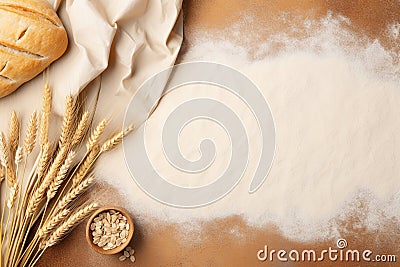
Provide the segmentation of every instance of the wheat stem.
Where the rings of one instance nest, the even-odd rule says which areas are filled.
[[[53,213],[55,213],[59,211],[64,209],[71,203],[80,195],[85,192],[94,181],[94,177],[93,175],[84,180],[65,195],[58,203],[56,208]]]
[[[60,139],[60,146],[62,146],[69,142],[72,137],[71,135],[73,123],[74,102],[74,100],[73,95],[69,95],[66,100],[66,102],[65,113],[61,132]]]
[[[10,188],[9,197],[7,201],[7,206],[10,210],[12,208],[15,202],[17,195],[19,191],[20,187],[18,183],[16,183]]]
[[[15,111],[14,110],[11,114],[11,117],[9,125],[9,148],[11,157],[13,158],[18,147],[19,141],[19,135],[20,127],[17,115]]]
[[[101,121],[96,127],[89,138],[89,139],[87,143],[87,150],[89,151],[98,143],[99,139],[105,130],[106,127],[108,123],[108,121],[109,120],[105,119]]]
[[[9,150],[7,146],[5,134],[2,132],[0,136],[0,157],[1,165],[3,165],[6,169],[6,177],[8,186],[11,187],[15,182],[15,173],[12,166],[11,162],[9,158]]]
[[[101,147],[101,152],[106,152],[112,149],[116,146],[120,144],[125,136],[132,132],[134,128],[133,126],[130,126],[124,130],[120,131],[114,135],[106,141],[105,141]]]
[[[49,140],[48,139],[49,129],[50,117],[52,106],[52,94],[50,88],[48,84],[47,85],[46,83],[44,92],[42,108],[41,115],[40,136],[40,140],[42,145],[46,144]]]
[[[56,227],[63,221],[64,221],[66,217],[70,214],[70,210],[68,209],[66,209],[51,217],[49,221],[42,226],[38,232],[38,237],[41,238],[42,238],[50,233]]]
[[[74,187],[80,183],[86,176],[89,172],[91,168],[99,156],[100,148],[98,145],[95,145],[84,160],[80,165],[77,170],[72,179],[73,185],[72,183],[72,187]]]
[[[75,152],[71,151],[68,155],[66,159],[58,172],[56,177],[51,183],[47,192],[47,195],[48,201],[54,197],[56,195],[57,191],[63,182],[71,165],[73,161],[75,156]]]
[[[20,123],[16,112],[12,112],[9,124],[9,132],[7,137],[2,131],[0,135],[0,185],[4,178],[7,182],[4,198],[0,193],[0,266],[10,267],[19,266],[33,266],[47,248],[56,244],[73,228],[98,207],[95,203],[76,210],[77,203],[83,203],[79,200],[94,182],[94,176],[90,174],[95,162],[102,153],[109,151],[122,142],[123,138],[132,131],[133,127],[117,132],[103,143],[99,143],[109,122],[106,118],[100,122],[89,136],[86,146],[87,150],[85,156],[81,157],[78,164],[74,165],[75,151],[85,138],[92,123],[92,119],[88,111],[81,113],[81,107],[77,104],[72,96],[68,96],[66,102],[66,109],[58,142],[50,142],[49,137],[52,97],[50,87],[46,84],[44,92],[42,109],[40,113],[33,112],[27,125],[27,131],[20,146]],[[35,162],[27,177],[25,175],[28,159],[34,154],[36,142],[40,143],[39,155],[35,155]],[[39,134],[39,141],[35,140]],[[79,118],[77,114],[82,114]]]
[[[61,239],[65,237],[66,234],[89,215],[96,209],[97,209],[98,205],[97,203],[92,203],[80,209],[69,217],[66,221],[59,226],[50,236],[46,243],[45,243],[47,247],[50,247],[58,243]]]
[[[38,181],[40,182],[44,175],[47,168],[49,164],[50,154],[49,149],[50,151],[50,145],[47,141],[47,143],[43,144],[41,150],[39,162],[37,167],[36,172],[38,177]]]
[[[9,193],[9,197],[7,201],[7,206],[9,210],[6,223],[4,237],[1,238],[2,240],[6,238],[7,231],[11,216],[12,211],[12,207],[13,207],[17,197],[20,191],[20,185],[17,183],[15,183],[14,186],[11,187]],[[15,222],[15,217],[17,216],[13,216],[13,222]],[[0,248],[3,246],[2,242]],[[0,232],[1,235],[3,233],[1,232]],[[17,212],[17,207],[16,210]]]
[[[58,153],[55,159],[44,179],[40,184],[38,188],[37,188],[29,201],[28,206],[26,211],[28,216],[30,217],[34,215],[43,199],[45,193],[48,188],[53,180],[56,176],[58,171],[62,164],[66,156],[67,152],[67,148],[63,147]]]
[[[73,147],[78,144],[82,141],[82,139],[87,131],[89,119],[89,113],[87,110],[82,116],[82,117],[79,123],[72,139],[72,147]]]
[[[33,150],[36,142],[37,130],[37,113],[35,112],[31,115],[30,119],[27,132],[24,141],[24,148],[26,155],[29,155]]]
[[[0,186],[1,184],[5,178],[5,174],[4,169],[2,164],[0,162]]]

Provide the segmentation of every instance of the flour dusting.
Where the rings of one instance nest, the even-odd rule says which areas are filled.
[[[247,191],[256,163],[259,139],[255,133],[250,146],[252,154],[249,164],[249,169],[238,186],[226,197],[212,205],[195,209],[177,209],[156,202],[140,190],[126,171],[124,176],[105,179],[125,194],[133,213],[170,222],[183,222],[198,229],[197,220],[207,220],[241,214],[251,225],[261,226],[271,223],[277,225],[283,234],[291,238],[303,240],[332,238],[340,235],[336,220],[357,210],[356,201],[365,202],[368,206],[363,223],[370,229],[379,229],[380,223],[385,218],[400,219],[400,118],[400,67],[397,55],[384,49],[377,40],[363,44],[350,32],[344,29],[343,24],[350,23],[346,18],[333,18],[329,16],[320,22],[305,22],[308,28],[314,29],[308,38],[299,40],[279,33],[258,46],[254,54],[250,56],[245,47],[222,40],[211,42],[212,34],[202,34],[196,45],[189,48],[183,56],[182,62],[197,61],[210,61],[228,65],[244,73],[257,84],[270,105],[275,120],[277,141],[275,159],[270,173],[264,185],[254,194],[250,195]],[[185,95],[185,90],[165,98],[150,120],[148,133],[156,139],[159,129],[156,125],[163,120],[166,113]],[[112,177],[114,168],[125,169],[122,151],[117,151],[98,166],[99,177]],[[199,133],[206,133],[210,125],[198,125],[190,140],[200,137]],[[272,45],[278,42],[282,44],[282,50],[272,55],[268,53]],[[198,147],[185,147],[191,143],[183,141],[185,153],[198,151]],[[186,178],[177,174],[172,179],[181,180]],[[398,36],[398,27],[393,26],[393,34]],[[161,164],[160,154],[153,158]],[[224,142],[220,151],[227,149]],[[165,168],[160,168],[161,175]]]

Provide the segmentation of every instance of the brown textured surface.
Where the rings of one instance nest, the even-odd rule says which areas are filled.
[[[85,240],[84,224],[80,226],[61,244],[48,251],[39,263],[39,266],[233,266],[319,266],[324,267],[343,266],[398,266],[399,263],[385,264],[345,263],[341,262],[333,263],[328,261],[316,263],[259,263],[256,258],[256,252],[267,244],[275,249],[310,249],[321,250],[330,246],[335,247],[334,240],[305,243],[300,243],[283,237],[275,226],[268,225],[260,229],[248,226],[239,216],[201,223],[201,229],[188,234],[180,232],[180,226],[153,220],[150,224],[141,219],[139,214],[132,214],[137,223],[132,245],[136,249],[137,264],[118,261],[118,257],[99,255],[90,249]],[[254,14],[254,22],[244,24],[241,38],[230,37],[232,41],[249,43],[262,40],[277,31],[282,31],[305,18],[318,19],[326,16],[328,9],[337,14],[342,14],[350,18],[352,23],[349,27],[361,36],[365,35],[372,39],[378,38],[388,49],[399,50],[399,44],[388,39],[382,29],[396,20],[400,13],[400,1],[379,1],[373,0],[361,1],[271,1],[259,0],[255,1],[239,0],[232,1],[222,0],[203,1],[197,0],[190,0],[184,2],[185,20],[185,48],[196,42],[194,33],[204,29],[218,33],[223,33],[226,27],[243,18],[243,14]],[[368,231],[365,227],[366,211],[361,199],[356,208],[352,207],[353,213],[332,221],[340,231],[340,235],[347,240],[351,249],[369,249],[381,254],[397,254],[400,258],[400,222],[389,218],[382,218],[380,231]],[[122,201],[112,189],[108,189],[104,196],[104,204],[124,205]],[[288,20],[284,21],[278,20],[281,13],[286,12]],[[230,233],[233,228],[235,233]]]
[[[282,236],[274,225],[267,225],[262,228],[250,227],[238,216],[207,222],[200,223],[200,228],[188,233],[180,230],[182,226],[154,220],[150,223],[145,223],[133,215],[137,222],[134,237],[130,245],[135,249],[136,264],[128,262],[119,262],[118,256],[110,256],[97,254],[86,244],[85,235],[85,224],[80,225],[67,239],[47,252],[39,263],[39,266],[51,267],[56,266],[160,266],[168,267],[183,266],[273,266],[325,267],[386,266],[397,266],[396,263],[377,264],[333,262],[326,261],[315,263],[303,262],[295,263],[265,262],[258,262],[256,252],[267,245],[272,249],[298,250],[313,249],[319,252],[329,247],[336,248],[334,240],[302,243],[291,240]],[[360,206],[358,210],[343,218],[336,218],[333,223],[339,228],[341,237],[346,239],[349,244],[348,248],[361,250],[368,249],[380,254],[400,254],[400,248],[393,244],[400,244],[400,222],[388,219],[382,220],[382,232],[369,231],[364,227],[357,227],[366,224],[365,210]],[[104,196],[103,203],[108,204],[123,205],[116,192],[108,190]]]
[[[304,19],[317,21],[326,17],[329,11],[334,16],[342,15],[350,19],[351,24],[346,26],[362,39],[369,41],[378,39],[385,48],[400,53],[400,47],[399,40],[394,40],[388,36],[386,30],[387,26],[400,21],[400,2],[395,0],[364,0],[350,1],[336,0],[332,1],[312,0],[297,1],[289,0],[274,1],[270,0],[263,1],[259,0],[255,1],[239,0],[232,1],[220,0],[205,1],[199,0],[184,1],[185,18],[185,45],[189,46],[195,42],[199,31],[215,31],[219,32],[212,38],[227,38],[231,41],[244,45],[250,54],[255,47],[254,43],[262,42],[278,32],[284,32],[288,37],[304,38],[310,33],[303,25]],[[226,29],[235,23],[236,30],[241,35],[231,34]],[[276,49],[280,48],[278,43]]]

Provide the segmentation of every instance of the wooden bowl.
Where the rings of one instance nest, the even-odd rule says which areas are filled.
[[[122,251],[127,247],[131,240],[133,236],[134,230],[134,221],[126,210],[120,207],[112,206],[105,206],[101,208],[100,208],[95,212],[93,214],[89,219],[87,223],[86,230],[86,239],[91,248],[97,252],[101,254],[108,254],[106,255],[116,254]],[[105,250],[97,245],[93,243],[93,237],[92,232],[90,228],[91,224],[96,217],[101,213],[110,210],[114,210],[120,213],[127,218],[127,222],[128,222],[130,226],[126,242],[115,248],[110,250]]]

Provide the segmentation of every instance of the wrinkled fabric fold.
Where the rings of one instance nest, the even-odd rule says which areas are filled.
[[[0,102],[0,112],[5,115],[11,110],[23,110],[27,102],[35,103],[32,107],[39,107],[41,100],[43,79],[49,82],[53,89],[53,102],[54,112],[59,115],[63,113],[65,97],[70,93],[77,95],[85,89],[85,93],[89,96],[100,87],[101,89],[97,113],[98,117],[113,117],[120,124],[128,101],[143,82],[153,75],[174,64],[183,40],[183,25],[181,11],[182,1],[131,0],[108,1],[104,0],[47,0],[58,12],[69,35],[69,46],[67,52],[57,61],[51,65],[45,75],[40,75],[24,85],[15,93]],[[92,85],[95,78],[102,82],[97,87]]]

